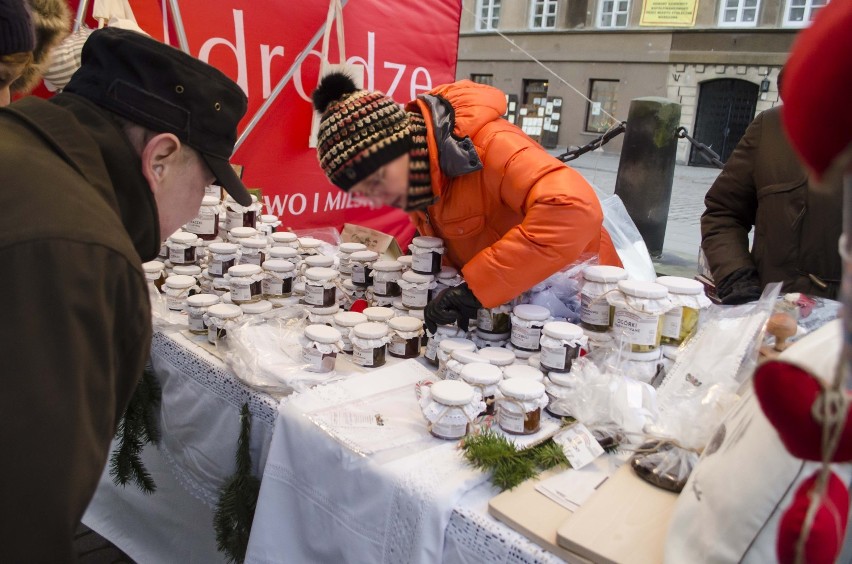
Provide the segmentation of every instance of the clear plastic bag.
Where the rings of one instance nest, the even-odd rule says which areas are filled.
[[[528,303],[546,307],[551,313],[555,320],[565,320],[572,323],[579,323],[580,313],[580,286],[583,272],[586,267],[598,264],[598,255],[584,255],[578,260],[552,275],[536,286],[529,294]]]
[[[656,280],[656,273],[649,253],[642,237],[619,196],[612,195],[601,199],[600,203],[604,214],[603,224],[609,235],[626,271],[631,279],[652,281]]]
[[[670,441],[662,440],[655,440],[644,443],[630,459],[631,466],[638,476],[644,480],[660,488],[677,493],[681,492],[698,460],[698,452],[683,448]]]

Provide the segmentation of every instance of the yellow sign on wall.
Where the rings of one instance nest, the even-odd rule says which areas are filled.
[[[643,0],[643,8],[639,26],[672,27],[693,27],[696,21],[698,0]]]

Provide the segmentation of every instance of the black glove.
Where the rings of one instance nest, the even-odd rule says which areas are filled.
[[[738,305],[753,301],[758,300],[762,294],[762,289],[757,271],[753,266],[747,266],[736,270],[730,274],[717,284],[716,291],[717,295],[721,300],[723,305]]]
[[[466,284],[466,282],[457,286],[444,289],[431,301],[427,305],[424,311],[424,317],[426,328],[433,335],[437,329],[437,325],[448,325],[456,322],[460,328],[467,331],[469,319],[475,318],[482,305]]]

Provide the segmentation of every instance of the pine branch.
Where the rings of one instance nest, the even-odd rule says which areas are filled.
[[[158,442],[160,436],[156,421],[157,408],[161,399],[161,390],[154,374],[146,369],[119,423],[117,432],[118,446],[110,458],[110,473],[116,485],[125,486],[131,481],[135,482],[143,493],[150,494],[156,490],[156,485],[151,475],[145,468],[141,458],[141,452],[146,444]]]

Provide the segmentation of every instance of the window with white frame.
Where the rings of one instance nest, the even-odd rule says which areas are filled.
[[[598,28],[627,28],[629,9],[629,0],[599,0],[598,7],[599,7]]]
[[[554,29],[556,25],[556,17],[558,0],[531,0],[530,25],[530,29]]]
[[[719,27],[751,27],[756,26],[760,1],[758,0],[721,0],[719,23]]]
[[[501,0],[477,0],[476,9],[476,31],[489,31],[498,29],[501,4]]]
[[[810,24],[820,9],[827,5],[829,0],[787,0],[784,15],[783,25],[786,27],[804,27]]]

